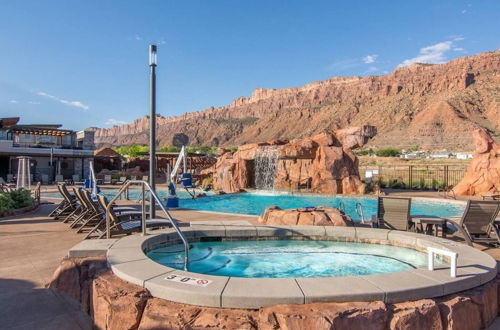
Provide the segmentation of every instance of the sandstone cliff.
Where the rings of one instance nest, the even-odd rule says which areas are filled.
[[[370,142],[371,146],[401,146],[416,145],[431,149],[472,149],[470,134],[475,128],[483,128],[496,135],[500,134],[500,50],[456,59],[444,64],[435,65],[419,64],[398,68],[392,73],[382,76],[334,78],[309,84],[298,88],[270,89],[257,88],[249,98],[239,97],[227,106],[189,113],[176,117],[158,117],[158,141],[161,146],[171,144],[174,133],[183,133],[189,136],[191,145],[233,146],[260,141],[282,138],[302,138],[330,130],[349,126],[372,125],[377,127],[379,135]],[[144,143],[148,141],[148,117],[143,117],[129,124],[108,129],[95,129],[96,142],[99,146]]]

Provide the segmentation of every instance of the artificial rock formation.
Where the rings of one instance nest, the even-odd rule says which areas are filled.
[[[374,330],[399,329],[425,330],[429,329],[444,330],[477,330],[487,328],[498,315],[499,291],[499,278],[480,287],[444,297],[391,304],[387,304],[381,301],[363,302],[336,302],[314,303],[299,305],[279,305],[261,308],[257,310],[212,308],[177,303],[152,297],[146,289],[120,279],[106,268],[106,259],[100,258],[65,259],[55,273],[49,287],[73,302],[80,302],[82,309],[92,315],[95,329],[251,329],[255,330],[336,329],[370,329]]]
[[[474,156],[464,177],[461,182],[452,189],[456,195],[479,195],[487,193],[500,193],[500,146],[491,136],[488,132],[482,129],[477,129],[473,134],[473,138],[475,146],[475,151]]]
[[[266,209],[266,211],[258,219],[259,223],[267,225],[301,225],[330,226],[352,226],[353,224],[349,216],[346,215],[338,209],[330,207],[324,207],[304,208],[283,210],[275,206],[273,206]]]
[[[243,189],[255,187],[256,158],[270,150],[274,150],[277,158],[274,181],[274,188],[278,190],[296,190],[300,188],[307,188],[314,192],[326,194],[344,194],[363,193],[364,187],[360,179],[358,168],[358,159],[351,150],[366,144],[370,138],[377,134],[374,126],[363,126],[326,132],[307,138],[288,141],[284,140],[276,140],[265,143],[242,145],[236,152],[232,153],[226,150],[221,150],[219,159],[212,169],[214,189],[230,193],[238,192]]]

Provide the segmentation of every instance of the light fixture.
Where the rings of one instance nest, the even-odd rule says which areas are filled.
[[[149,65],[152,66],[156,66],[157,64],[157,46],[155,45],[150,45],[149,48]]]

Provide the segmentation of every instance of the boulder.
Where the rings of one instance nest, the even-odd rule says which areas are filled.
[[[401,303],[394,304],[392,307],[392,317],[389,325],[390,329],[396,329],[400,330],[405,329],[425,329],[442,330],[443,326],[441,320],[440,310],[435,300],[425,299],[421,300]]]
[[[273,206],[266,209],[264,213],[258,219],[259,223],[267,225],[305,225],[328,226],[352,226],[353,223],[349,216],[346,215],[338,209],[329,207],[324,207],[304,208],[283,210],[275,206]]]
[[[117,277],[110,271],[102,274],[93,281],[92,292],[92,299],[91,312],[96,328],[101,329],[136,329],[140,322],[149,294],[147,290],[141,287],[122,280]]]
[[[453,188],[455,195],[480,195],[488,193],[496,193],[500,192],[500,146],[491,136],[488,132],[482,129],[478,129],[473,132],[473,138],[475,146],[475,152],[472,160],[462,181]]]
[[[305,329],[313,329],[317,330],[326,329],[348,329],[352,330],[361,329],[386,329],[388,314],[386,306],[383,302],[352,302],[348,303],[316,303],[304,305],[279,305],[270,307],[262,308],[259,312],[258,324],[260,329],[280,329],[284,330]]]
[[[161,299],[151,298],[148,301],[143,313],[141,321],[139,325],[139,329],[258,329],[255,320],[257,315],[257,311],[245,311],[229,309],[208,308],[176,303]]]

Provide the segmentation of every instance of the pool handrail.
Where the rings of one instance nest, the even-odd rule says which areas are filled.
[[[339,201],[339,205],[338,209],[344,213],[345,213],[345,206],[342,200]]]
[[[361,217],[361,221],[364,225],[365,222],[364,213],[363,214],[362,204],[360,202],[356,202],[356,210],[357,214]]]
[[[150,194],[150,207],[151,209],[151,204],[157,202],[169,221],[172,225],[175,230],[183,243],[185,251],[184,260],[184,270],[188,272],[189,256],[189,244],[186,238],[178,226],[176,220],[174,220],[161,201],[157,195],[151,187],[148,182],[141,180],[130,180],[123,184],[118,192],[109,202],[106,208],[106,238],[111,238],[110,211],[114,203],[129,186],[133,184],[141,184],[142,188],[142,217],[141,221],[142,229],[142,235],[147,235],[146,219],[145,204],[145,191],[146,187]],[[151,218],[151,211],[150,216]]]

